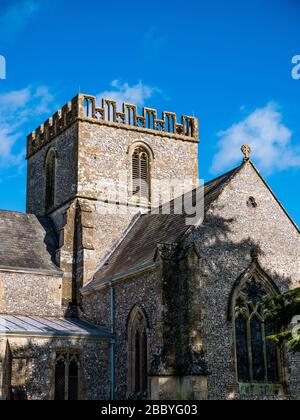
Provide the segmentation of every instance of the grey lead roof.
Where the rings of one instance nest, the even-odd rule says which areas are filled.
[[[95,288],[118,276],[142,267],[154,260],[157,244],[162,243],[178,243],[190,227],[186,223],[186,214],[174,214],[171,209],[171,214],[145,214],[140,217],[113,253],[95,275],[92,281],[83,288],[83,293]],[[182,199],[188,195],[195,196],[196,191],[204,187],[204,212],[217,199],[223,189],[231,179],[241,168],[241,166],[200,187],[196,190],[190,192],[172,202],[170,207],[174,208],[175,202]]]
[[[0,335],[25,335],[55,337],[68,337],[72,336],[81,337],[110,337],[110,332],[106,329],[100,329],[81,320],[73,319],[54,318],[42,317],[31,317],[7,315],[0,315]]]
[[[54,262],[54,254],[57,247],[57,241],[51,221],[45,217],[38,217],[34,215],[7,211],[0,211],[0,268],[39,271],[47,271],[60,273],[60,271]]]

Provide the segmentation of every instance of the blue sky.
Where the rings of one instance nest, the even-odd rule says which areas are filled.
[[[241,161],[240,145],[248,141],[253,147],[253,160],[296,222],[300,225],[299,177],[300,171],[300,81],[291,77],[292,57],[300,54],[300,3],[296,0],[253,0],[249,1],[221,0],[204,1],[200,0],[139,2],[135,1],[93,2],[58,0],[0,0],[0,55],[5,56],[7,64],[7,80],[0,80],[0,209],[25,210],[26,187],[25,140],[27,134],[68,101],[79,91],[97,95],[105,94],[163,110],[175,111],[179,114],[194,114],[200,119],[201,139],[199,155],[201,178],[208,180],[233,167]]]

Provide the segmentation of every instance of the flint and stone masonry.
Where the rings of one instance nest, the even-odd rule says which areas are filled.
[[[139,113],[136,106],[124,103],[120,112],[116,102],[105,98],[99,107],[94,96],[79,94],[27,138],[27,214],[0,211],[0,399],[79,399],[102,400],[115,399],[194,400],[217,399],[300,399],[300,377],[299,356],[290,356],[285,348],[269,352],[263,336],[265,325],[260,323],[260,334],[247,336],[248,346],[244,346],[236,326],[238,295],[252,285],[267,293],[279,293],[300,286],[300,245],[298,229],[252,163],[248,145],[242,148],[244,159],[239,167],[202,186],[198,187],[198,156],[199,128],[197,118],[183,116],[179,121],[175,113],[163,112],[161,118],[155,109],[145,108]],[[158,204],[165,204],[173,198],[170,215],[163,212],[149,213],[159,183],[168,186],[188,178],[190,187],[167,199],[164,195]],[[205,199],[195,205],[204,207],[204,219],[191,227],[186,222],[186,214],[176,214],[174,205],[187,196],[195,197],[198,190]],[[136,170],[148,181],[147,197],[134,190]],[[136,150],[143,158],[143,167],[133,166]],[[270,369],[276,365],[277,370],[271,381]],[[264,372],[260,380],[256,380],[257,372]],[[256,361],[259,350],[264,357]]]

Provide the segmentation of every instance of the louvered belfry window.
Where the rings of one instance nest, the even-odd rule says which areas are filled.
[[[132,179],[133,195],[150,201],[150,175],[149,160],[149,156],[143,147],[138,147],[134,152],[132,158]]]

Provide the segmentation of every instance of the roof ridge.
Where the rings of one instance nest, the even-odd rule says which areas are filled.
[[[83,291],[88,289],[92,290],[102,284],[106,284],[114,280],[116,275],[130,272],[130,269],[134,269],[146,261],[152,261],[155,254],[155,249],[158,243],[167,243],[182,242],[191,228],[186,222],[187,213],[177,214],[171,210],[174,205],[174,201],[182,199],[187,194],[193,195],[199,188],[205,188],[206,193],[201,200],[205,199],[205,213],[209,207],[218,197],[220,193],[236,173],[244,164],[182,195],[168,203],[139,216],[129,227],[119,240],[106,256],[99,264],[97,270],[89,282],[83,287]],[[162,214],[161,210],[165,205],[169,205],[171,212],[167,214]]]
[[[155,213],[155,212],[168,206],[171,206],[174,202],[179,200],[188,195],[188,194],[192,194],[198,190],[202,188],[206,188],[207,187],[211,184],[216,182],[230,175],[228,181],[230,180],[231,176],[235,175],[237,171],[241,169],[244,165],[244,161],[242,164],[235,168],[209,181],[190,190],[174,198],[168,202],[160,205],[160,206],[153,208],[155,209],[151,209],[146,213],[144,214],[148,215],[152,213],[157,214],[161,214],[159,213]]]
[[[205,205],[205,198],[206,196],[219,188],[220,188],[220,191],[219,192],[212,202],[207,206],[206,211],[204,208],[204,214],[205,216],[205,212],[209,210],[210,206],[217,200],[224,190],[228,184],[239,171],[244,167],[245,163],[243,161],[243,163],[234,169],[206,183],[194,190],[192,191],[195,191],[200,188],[204,188],[204,207]],[[182,235],[179,240],[179,242],[182,242],[186,236],[187,236],[195,229],[199,227],[198,223],[197,225],[188,226],[188,228]],[[226,179],[226,182],[220,187],[220,184],[217,183],[213,189],[208,191],[209,192],[205,192],[205,188],[206,188],[211,184],[218,182],[216,181],[221,181],[222,179]]]

